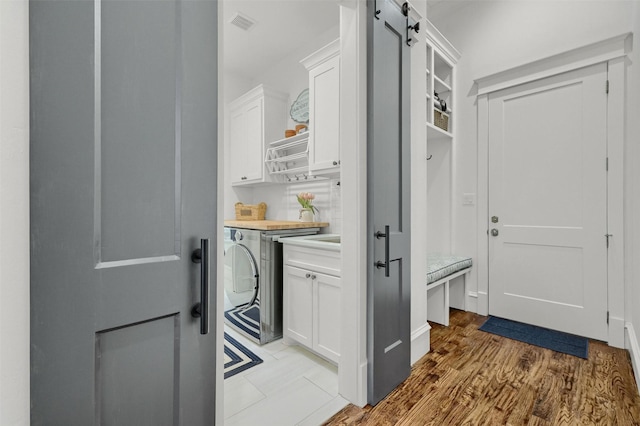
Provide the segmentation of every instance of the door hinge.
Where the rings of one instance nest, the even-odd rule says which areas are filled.
[[[610,84],[608,79],[606,82],[606,92],[608,95],[609,91],[609,88]]]
[[[607,323],[608,325],[609,323],[609,311],[607,311],[606,319]]]

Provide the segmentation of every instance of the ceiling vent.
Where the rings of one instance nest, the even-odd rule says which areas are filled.
[[[241,13],[237,12],[229,22],[234,25],[245,31],[249,31],[256,23],[256,21]]]

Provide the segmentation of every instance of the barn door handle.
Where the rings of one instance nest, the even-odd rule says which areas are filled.
[[[201,247],[193,251],[191,258],[192,262],[200,264],[200,287],[201,301],[197,303],[192,307],[191,314],[193,318],[200,318],[200,334],[204,335],[209,333],[209,284],[210,280],[209,267],[210,260],[209,249],[209,239],[201,239]]]
[[[377,239],[385,238],[385,262],[376,261],[374,265],[379,269],[384,267],[385,271],[385,277],[390,277],[389,266],[389,256],[390,236],[389,225],[385,225],[385,233],[378,231],[374,234]]]

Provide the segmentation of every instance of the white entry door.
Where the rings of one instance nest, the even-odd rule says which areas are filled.
[[[489,96],[489,314],[600,340],[607,340],[607,244],[606,165],[607,149],[606,130],[607,96],[606,91],[607,65],[603,63],[497,92]]]

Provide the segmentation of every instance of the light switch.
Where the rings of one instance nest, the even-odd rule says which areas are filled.
[[[475,198],[476,194],[474,193],[464,193],[463,196],[463,205],[475,205]]]

